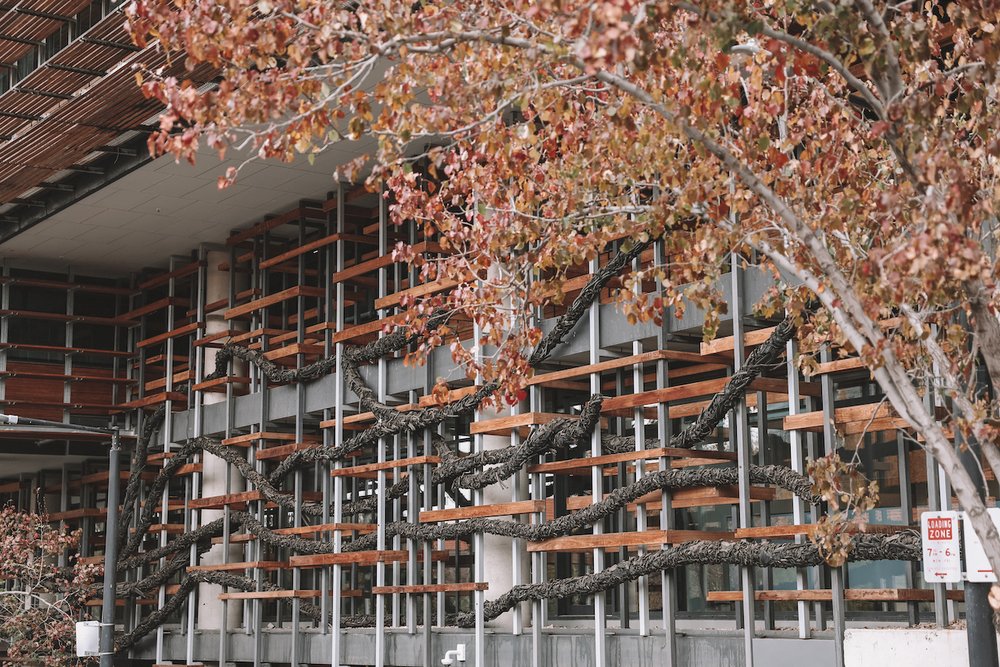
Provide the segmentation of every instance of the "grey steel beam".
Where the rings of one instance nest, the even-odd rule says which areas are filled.
[[[834,637],[835,657],[837,667],[844,667],[843,643],[845,630],[845,612],[844,592],[846,567],[831,567],[829,572],[832,592],[832,609]],[[823,421],[823,430],[825,453],[829,455],[837,452],[837,436],[835,428],[835,390],[832,373],[822,375],[821,382]],[[827,346],[821,352],[821,361],[826,362],[832,361],[832,356]]]
[[[740,398],[731,414],[731,427],[735,430],[739,484],[739,502],[738,515],[740,528],[752,528],[752,507],[750,495],[750,483],[751,447],[745,395]],[[734,348],[734,371],[739,371],[745,363],[743,308],[744,304],[741,298],[741,290],[742,258],[734,252],[731,257],[731,294],[735,296],[731,302]],[[740,567],[743,600],[742,605],[742,621],[744,636],[744,654],[746,667],[753,667],[754,663],[755,607],[754,568],[749,566]]]

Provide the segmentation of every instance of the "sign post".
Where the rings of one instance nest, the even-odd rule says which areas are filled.
[[[994,573],[979,539],[969,522],[964,522],[963,537],[966,567],[966,581],[989,583],[998,581]],[[988,508],[987,511],[994,524],[1000,528],[1000,508]]]
[[[921,523],[923,578],[928,583],[962,582],[962,569],[960,543],[959,511],[940,511],[938,512],[924,512],[921,516]]]

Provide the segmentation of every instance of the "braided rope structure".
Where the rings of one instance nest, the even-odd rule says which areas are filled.
[[[179,590],[115,644],[118,651],[126,650],[173,615],[199,583],[211,583],[245,591],[282,590],[275,585],[224,572],[200,571],[183,574],[193,548],[203,554],[225,530],[239,527],[268,545],[301,554],[337,553],[334,543],[276,533],[250,513],[232,510],[226,520],[221,518],[175,537],[167,545],[146,551],[140,549],[157,512],[156,501],[142,504],[131,533],[128,529],[140,497],[158,499],[181,466],[205,452],[227,461],[264,499],[287,511],[315,518],[331,515],[333,509],[311,501],[296,508],[294,497],[281,489],[290,472],[307,466],[338,461],[359,450],[371,450],[382,437],[429,432],[443,461],[431,469],[430,485],[443,485],[451,495],[503,483],[546,453],[567,454],[583,450],[600,421],[601,396],[590,397],[578,418],[559,419],[535,428],[519,445],[463,456],[451,450],[432,430],[446,420],[469,415],[498,388],[491,383],[452,403],[402,412],[378,402],[359,371],[360,366],[401,350],[414,339],[410,333],[398,329],[365,346],[345,347],[341,361],[345,381],[376,421],[338,446],[324,445],[292,453],[265,475],[248,462],[245,451],[204,436],[187,441],[167,460],[144,490],[141,474],[147,470],[150,443],[166,414],[162,408],[147,418],[133,453],[122,518],[123,543],[117,569],[122,573],[165,559],[164,564],[143,579],[118,585],[118,596],[141,598],[181,573]],[[698,540],[625,559],[594,574],[516,586],[484,606],[485,620],[492,620],[521,602],[579,595],[593,595],[659,571],[695,564],[724,564],[769,567],[804,567],[823,563],[818,549],[811,544],[774,544],[766,542]],[[479,532],[537,542],[586,530],[649,493],[666,490],[737,485],[740,481],[736,467],[707,466],[656,471],[611,491],[603,499],[574,512],[535,524],[487,518],[463,520],[445,524],[421,524],[402,521],[385,524],[384,535],[421,541],[467,538]],[[694,422],[671,438],[669,447],[689,449],[703,443],[741,398],[752,381],[779,362],[795,328],[788,318],[748,356],[744,365],[709,403]],[[529,357],[534,367],[546,360],[570,334],[604,286],[649,245],[642,242],[615,257],[593,277]],[[226,376],[234,359],[253,364],[272,383],[310,382],[330,374],[338,365],[333,356],[293,370],[268,361],[261,352],[226,343],[217,354],[215,369],[205,380]],[[909,530],[892,535],[857,535],[849,555],[850,560],[920,560],[919,537]],[[783,466],[750,466],[750,482],[778,486],[810,504],[820,503],[809,478]],[[635,451],[635,438],[602,434],[603,453]],[[344,503],[344,515],[372,514],[377,508],[375,496]],[[365,534],[341,545],[341,553],[375,549],[376,534]],[[387,488],[381,496],[386,503],[406,496],[412,484],[406,479]],[[342,628],[375,624],[372,615],[341,618]],[[329,623],[316,606],[302,602],[300,611],[320,624]],[[452,616],[449,621],[462,627],[473,624],[476,616],[471,612]],[[412,472],[418,484],[429,482],[421,469]]]

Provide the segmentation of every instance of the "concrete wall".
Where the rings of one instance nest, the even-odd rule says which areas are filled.
[[[399,667],[420,667],[437,665],[445,652],[460,643],[466,643],[468,660],[462,667],[474,667],[472,653],[474,634],[467,630],[437,628],[431,633],[429,657],[422,628],[413,636],[399,629],[385,632],[386,663]],[[680,634],[677,638],[678,658],[677,667],[745,667],[742,633],[702,631]],[[764,667],[834,667],[834,652],[832,639],[757,638],[754,642],[755,664]],[[660,632],[643,638],[633,631],[610,629],[607,636],[608,665],[636,667],[659,667],[664,664],[665,639]],[[594,664],[593,634],[587,630],[547,628],[543,633],[542,666],[547,667],[571,667]],[[513,635],[488,629],[486,636],[486,667],[531,667],[531,634]],[[353,629],[342,632],[343,664],[366,666],[373,664],[375,634],[372,629]],[[292,633],[285,629],[263,629],[260,663],[287,663],[291,650]],[[311,629],[300,634],[301,663],[311,665],[330,664],[331,637]],[[219,642],[217,630],[198,630],[194,639],[195,662],[212,662],[218,659]],[[230,637],[228,657],[229,662],[253,662],[254,636],[235,632]],[[186,636],[169,629],[165,636],[165,656],[184,656]],[[154,636],[149,636],[136,647],[132,657],[138,660],[151,659],[154,652]],[[933,667],[945,667],[945,662]]]
[[[966,631],[934,628],[882,628],[878,629],[848,629],[845,633],[844,651],[845,655],[845,667],[890,667],[896,665],[943,667],[963,667],[969,664],[967,638]]]

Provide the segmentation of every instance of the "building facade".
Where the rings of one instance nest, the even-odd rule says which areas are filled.
[[[696,310],[658,325],[628,324],[606,287],[530,381],[524,401],[503,412],[461,408],[478,391],[441,348],[422,367],[404,364],[405,344],[368,354],[390,336],[407,296],[441,293],[454,285],[419,282],[418,272],[393,260],[392,246],[403,240],[431,257],[443,250],[415,226],[390,226],[384,199],[360,186],[333,185],[331,167],[361,150],[350,145],[316,165],[259,165],[228,192],[214,189],[224,166],[209,158],[193,168],[145,157],[145,136],[157,110],[136,92],[129,64],[141,56],[121,30],[122,15],[112,5],[66,3],[21,14],[43,25],[12,54],[0,101],[31,103],[33,111],[5,110],[0,162],[11,166],[3,191],[0,293],[0,403],[7,414],[123,430],[133,468],[122,472],[128,519],[116,621],[121,638],[151,626],[119,658],[137,664],[433,665],[465,648],[465,664],[851,665],[851,631],[871,627],[946,626],[962,617],[962,589],[922,583],[917,561],[893,559],[784,567],[701,562],[642,569],[644,560],[692,545],[806,545],[823,507],[753,472],[777,465],[802,475],[808,460],[833,452],[858,459],[865,476],[880,484],[881,502],[869,517],[873,539],[906,537],[922,511],[953,506],[946,478],[890,409],[858,359],[830,349],[808,378],[797,368],[795,343],[743,391],[734,409],[692,448],[671,445],[746,363],[748,353],[770,339],[777,323],[754,319],[752,309],[772,278],[740,262],[722,280],[731,305],[718,338],[704,343]],[[101,561],[108,502],[107,438],[11,425],[0,429],[2,499],[82,531],[81,557]],[[615,243],[567,283],[565,304],[533,314],[547,332],[619,249]],[[688,480],[617,502],[645,478],[657,475]],[[444,406],[431,393],[438,378],[454,379]],[[454,323],[468,345],[477,334],[473,322]],[[663,249],[653,243],[634,262],[654,262]]]

